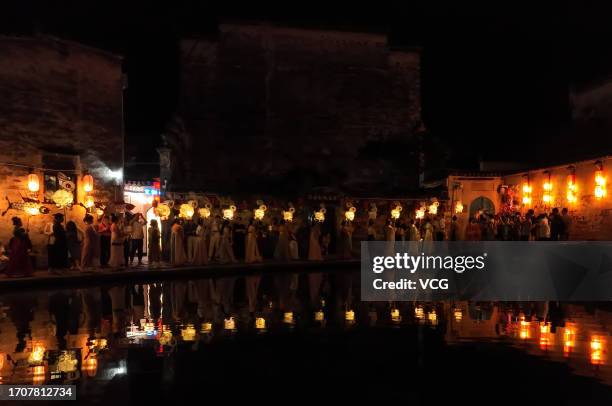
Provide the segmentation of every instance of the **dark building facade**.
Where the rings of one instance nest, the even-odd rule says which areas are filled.
[[[417,184],[417,144],[415,135],[420,127],[420,54],[418,49],[395,50],[390,48],[385,35],[244,24],[221,24],[216,39],[185,39],[181,41],[181,89],[178,115],[168,126],[161,149],[162,183],[170,190],[202,190],[226,192],[302,192],[313,187],[324,186],[359,191],[390,184],[408,191]]]

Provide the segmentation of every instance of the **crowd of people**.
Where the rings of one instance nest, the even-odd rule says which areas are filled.
[[[188,219],[178,218],[163,223],[167,230],[163,233],[157,220],[151,220],[148,225],[142,213],[128,213],[103,215],[94,225],[94,217],[88,213],[83,220],[84,230],[79,229],[74,221],[65,221],[64,214],[58,213],[53,216],[53,222],[45,226],[44,233],[48,239],[48,265],[50,273],[59,273],[66,270],[92,271],[97,268],[123,269],[135,266],[143,266],[146,247],[147,265],[152,268],[159,267],[163,262],[175,266],[191,265],[200,266],[212,263],[222,264],[243,262],[249,264],[261,262],[265,259],[280,261],[300,260],[321,261],[330,255],[331,236],[332,230],[318,222],[308,225],[301,225],[273,217],[269,223],[254,219],[246,221],[239,217],[232,221],[220,217]],[[447,225],[442,215],[428,215],[420,219],[388,219],[382,230],[372,218],[364,231],[368,241],[437,241],[450,240],[485,241],[489,240],[512,241],[551,241],[568,240],[571,232],[572,220],[566,208],[555,208],[550,212],[537,215],[531,209],[524,214],[518,213],[490,215],[483,212],[476,217],[470,217],[464,233],[455,215]],[[13,217],[13,236],[5,250],[0,248],[7,276],[29,276],[33,271],[30,255],[32,244],[20,218]],[[348,259],[353,257],[353,234],[356,226],[353,222],[342,221],[334,241],[336,258]],[[144,246],[146,232],[148,247]]]

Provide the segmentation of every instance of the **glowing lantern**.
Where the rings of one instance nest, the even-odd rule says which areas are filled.
[[[76,371],[77,363],[78,365],[78,360],[76,359],[74,351],[63,351],[58,358],[57,367],[59,371],[67,373]]]
[[[590,358],[591,364],[596,365],[603,364],[604,360],[604,339],[599,336],[592,336],[590,343]]]
[[[464,206],[461,201],[457,201],[455,205],[455,213],[457,213],[458,214],[463,212],[464,208]]]
[[[208,334],[212,331],[212,328],[213,326],[211,322],[205,322],[201,324],[201,333]]]
[[[285,312],[283,316],[283,323],[288,324],[294,324],[294,317],[293,312]]]
[[[187,324],[185,328],[181,330],[181,336],[184,341],[193,341],[195,340],[196,332],[195,328],[193,324]]]
[[[355,321],[355,314],[353,310],[349,310],[345,311],[345,321],[350,324],[354,323]]]
[[[453,311],[454,318],[456,322],[461,322],[462,320],[462,309],[458,308],[455,308],[454,313]]]
[[[436,325],[438,324],[438,320],[436,311],[434,310],[430,311],[432,312],[428,312],[428,321],[429,321],[431,325]]]
[[[259,330],[262,330],[266,328],[266,322],[265,318],[261,317],[257,317],[255,321],[255,328]]]
[[[205,207],[200,208],[198,211],[199,216],[205,219],[209,218],[211,214],[210,206],[209,205],[205,205]]]
[[[573,327],[571,323],[566,323],[566,326],[564,330],[564,338],[563,348],[564,356],[568,356],[575,346],[576,331],[574,327]]]
[[[293,215],[295,211],[296,210],[292,207],[290,207],[288,211],[283,211],[283,219],[287,222],[292,222],[293,220]]]
[[[604,198],[607,194],[606,185],[607,181],[604,175],[602,170],[598,170],[597,172],[596,170],[595,181],[595,189],[594,193],[596,198],[600,199]]]
[[[323,322],[325,318],[325,315],[323,311],[321,310],[315,312],[314,317],[315,321],[319,322]]]
[[[74,199],[73,195],[70,191],[63,189],[59,189],[53,193],[52,198],[53,202],[59,207],[67,207],[71,205],[73,203]]]
[[[424,311],[423,307],[419,305],[415,309],[415,317],[420,320],[423,320],[424,318]]]
[[[577,185],[575,179],[575,175],[573,174],[568,176],[567,185],[566,199],[568,203],[575,203],[577,200]]]
[[[27,202],[23,204],[23,209],[27,215],[33,216],[39,214],[41,205],[37,203],[31,202]]]
[[[233,206],[233,205],[228,208],[223,210],[222,212],[223,214],[223,219],[232,221],[234,217],[234,213],[236,209],[236,206]]]
[[[168,326],[164,326],[164,329],[162,333],[159,338],[159,343],[162,345],[169,345],[173,337],[173,334],[171,330],[166,327]]]
[[[391,210],[390,215],[391,213],[391,218],[395,220],[399,219],[402,209],[402,207],[398,202],[395,207]]]
[[[233,317],[229,317],[229,318],[224,319],[224,329],[232,331],[236,329],[235,323],[235,319]]]
[[[155,326],[153,322],[151,321],[147,321],[144,325],[144,330],[147,336],[155,335]]]
[[[428,213],[432,215],[436,215],[438,211],[439,202],[435,201],[428,207]]]
[[[258,208],[254,210],[254,217],[255,219],[260,221],[264,218],[266,210],[267,210],[267,206],[261,204]]]
[[[84,206],[87,208],[92,208],[95,204],[95,202],[93,196],[89,195],[85,198]]]
[[[551,323],[550,322],[546,323],[542,322],[541,324],[540,322],[540,348],[544,350],[547,350],[550,345],[552,341],[552,337],[550,331],[551,327]]]
[[[39,191],[40,187],[39,180],[38,176],[36,174],[30,173],[27,178],[28,188],[29,191],[34,193]]]
[[[393,308],[390,313],[391,321],[395,323],[400,323],[402,319],[399,309],[395,308]]]
[[[194,213],[194,209],[192,205],[188,204],[181,204],[180,208],[179,209],[179,217],[187,219],[191,219],[193,217]]]
[[[354,207],[350,207],[349,210],[345,211],[345,217],[347,221],[353,221],[355,217],[356,208]]]
[[[98,366],[98,361],[96,357],[94,356],[90,356],[89,358],[85,360],[82,367],[82,371],[85,371],[88,376],[92,377],[96,375]]]
[[[423,206],[421,207],[415,211],[415,218],[418,219],[423,219],[425,216],[426,209],[425,206]]]
[[[325,208],[321,208],[318,212],[317,210],[314,214],[314,217],[315,221],[320,222],[324,222],[325,220],[325,216],[326,210]]]
[[[34,365],[39,364],[43,362],[44,356],[46,350],[43,344],[41,343],[35,343],[34,345],[33,343],[32,351],[28,358],[28,362],[32,365]]]
[[[548,204],[552,202],[552,194],[551,194],[553,187],[552,183],[549,181],[545,182],[544,181],[543,188],[544,191],[543,196],[543,202]]]
[[[519,337],[524,340],[529,339],[531,335],[530,328],[530,322],[523,320],[520,321],[519,332]]]
[[[531,185],[527,182],[526,181],[523,185],[522,189],[523,193],[522,201],[523,205],[527,206],[531,205],[532,199],[531,197],[532,189]]]
[[[33,368],[33,384],[36,385],[42,384],[45,380],[46,376],[46,368],[44,365],[40,365]]]
[[[94,185],[94,181],[92,176],[88,174],[87,174],[82,177],[83,186],[83,190],[87,193],[89,193],[93,191]]]

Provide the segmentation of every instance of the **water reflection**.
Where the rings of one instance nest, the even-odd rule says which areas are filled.
[[[379,335],[385,330],[417,331],[416,349],[421,352],[423,341],[436,337],[448,345],[456,346],[480,342],[517,348],[527,354],[566,363],[576,374],[594,376],[612,385],[608,357],[612,311],[604,305],[590,305],[547,303],[491,303],[461,302],[448,303],[360,302],[359,274],[354,272],[320,273],[283,273],[242,277],[168,281],[142,285],[122,285],[47,292],[5,294],[0,297],[2,316],[0,320],[0,378],[2,383],[30,383],[105,382],[123,375],[158,369],[160,376],[148,377],[148,383],[175,379],[170,374],[181,375],[181,368],[154,367],[157,363],[178,362],[180,355],[244,337],[268,340],[299,335],[346,334],[367,330]],[[156,354],[153,358],[138,354]]]

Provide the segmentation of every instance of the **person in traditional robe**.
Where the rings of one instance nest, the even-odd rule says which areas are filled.
[[[48,262],[50,272],[58,272],[56,271],[67,269],[69,265],[68,260],[68,250],[66,234],[65,230],[62,224],[64,220],[64,215],[60,213],[55,213],[51,231],[46,233],[49,235],[48,252]]]
[[[232,230],[229,221],[225,220],[222,226],[221,231],[221,239],[219,251],[219,259],[221,263],[233,263],[237,262],[234,253],[232,245]]]
[[[396,229],[393,220],[389,219],[386,224],[384,229],[385,235],[386,247],[387,255],[393,256],[395,251],[395,233]]]
[[[310,233],[309,245],[308,256],[308,260],[313,261],[319,261],[323,260],[320,242],[321,234],[321,226],[317,221],[312,227]]]
[[[246,247],[245,256],[245,262],[248,263],[262,262],[262,258],[259,251],[257,239],[257,231],[253,220],[251,219],[248,226],[247,231]]]
[[[342,223],[340,232],[341,236],[341,245],[340,250],[341,258],[346,259],[350,259],[352,256],[352,234],[353,230],[352,226],[350,222],[345,220]]]
[[[97,232],[93,225],[93,216],[87,214],[84,218],[84,223],[86,226],[83,239],[83,245],[81,255],[81,271],[87,271],[96,266],[100,256],[100,248],[99,237]]]
[[[219,229],[220,216],[218,215],[211,221],[210,232],[210,237],[208,254],[208,258],[209,262],[213,260],[219,260],[219,251],[221,240],[220,227]]]
[[[9,259],[7,270],[7,275],[11,277],[30,276],[33,271],[29,253],[32,248],[32,245],[27,232],[23,227],[21,219],[17,217],[12,217],[12,223],[14,227],[13,236],[10,240],[8,245]]]
[[[245,226],[242,222],[242,218],[237,216],[236,222],[233,227],[233,246],[236,258],[239,260],[245,260],[245,249],[247,228]]]
[[[150,226],[148,234],[148,249],[147,253],[149,266],[152,267],[156,267],[160,265],[161,259],[161,251],[160,242],[161,234],[158,222],[155,218],[150,221]]]
[[[208,256],[206,240],[206,231],[204,223],[202,219],[199,219],[197,225],[195,233],[194,254],[192,261],[193,265],[206,265],[208,262]]]
[[[274,259],[281,261],[290,261],[289,240],[289,234],[288,230],[287,225],[284,219],[279,222],[280,223],[278,227],[278,240],[274,254]]]
[[[118,215],[114,214],[111,217],[111,253],[109,263],[109,267],[116,269],[122,268],[124,265],[124,249],[125,235],[123,222]]]
[[[171,244],[171,261],[172,265],[177,266],[184,265],[187,259],[185,251],[184,230],[180,220],[176,220],[172,227]]]

